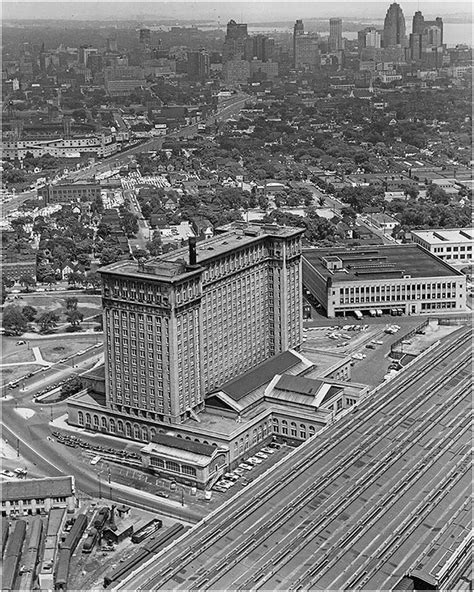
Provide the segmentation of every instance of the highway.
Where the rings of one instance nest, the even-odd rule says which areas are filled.
[[[470,419],[471,397],[471,331],[463,328],[455,332],[388,383],[379,388],[328,429],[306,442],[278,465],[195,527],[180,541],[152,560],[120,585],[119,590],[310,590],[392,590],[407,572],[413,568],[440,528],[454,520],[471,495]]]

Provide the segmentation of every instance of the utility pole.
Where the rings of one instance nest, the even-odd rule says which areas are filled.
[[[112,501],[112,492],[111,481],[110,466],[108,466],[108,474],[109,492],[109,496]]]

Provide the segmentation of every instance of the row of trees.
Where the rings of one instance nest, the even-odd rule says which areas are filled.
[[[57,327],[61,315],[54,311],[46,311],[38,315],[38,311],[35,307],[28,305],[21,307],[18,305],[7,305],[3,312],[3,326],[6,335],[13,336],[20,336],[28,330],[28,325],[33,322],[37,324],[42,334],[50,333]],[[74,297],[66,298],[66,307],[63,313],[65,318],[70,324],[69,331],[76,331],[80,329],[80,324],[83,320],[84,316],[82,312],[78,309],[78,300]]]

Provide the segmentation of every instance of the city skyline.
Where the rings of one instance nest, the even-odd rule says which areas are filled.
[[[207,20],[218,22],[222,25],[230,18],[238,19],[242,22],[276,22],[280,20],[292,20],[296,14],[302,18],[317,18],[342,17],[353,20],[368,19],[383,20],[388,4],[371,0],[364,2],[357,1],[313,4],[308,2],[294,2],[286,3],[266,1],[255,4],[251,3],[226,1],[222,3],[199,1],[199,18],[189,18],[194,12],[195,3],[183,2],[151,3],[146,2],[128,3],[121,0],[114,2],[101,1],[80,3],[66,0],[64,3],[31,1],[3,2],[3,20],[39,20],[43,19],[56,20],[139,20],[143,19],[162,20],[177,19],[189,22],[201,22]],[[473,17],[471,4],[466,2],[421,2],[401,3],[405,14],[412,14],[419,9],[428,17],[440,15],[446,19],[450,16],[455,17],[455,22],[462,22],[461,15]]]

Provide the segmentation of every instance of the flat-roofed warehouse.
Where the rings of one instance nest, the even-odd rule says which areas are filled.
[[[461,263],[473,260],[474,230],[466,228],[460,228],[456,229],[439,229],[419,230],[411,231],[412,241],[420,245],[443,260],[457,263]]]
[[[405,314],[416,314],[441,310],[464,311],[466,304],[466,277],[450,265],[416,244],[390,245],[373,248],[364,247],[307,249],[303,252],[302,265],[304,287],[325,309],[328,317],[343,316],[354,311],[367,312],[374,309],[380,309],[384,312],[388,312],[393,308],[402,309]]]

